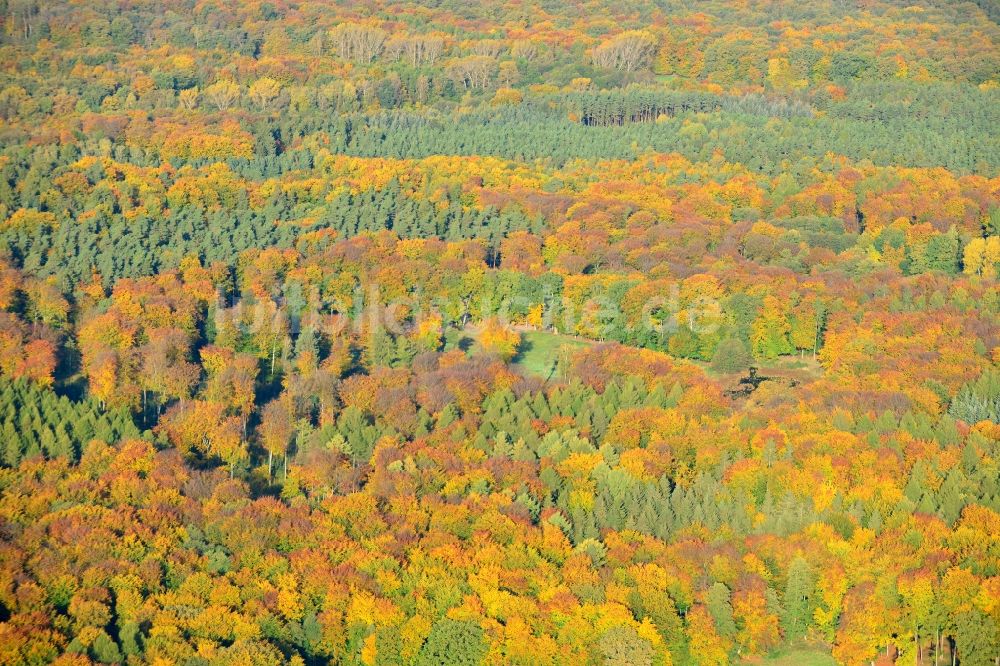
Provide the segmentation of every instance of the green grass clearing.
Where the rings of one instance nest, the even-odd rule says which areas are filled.
[[[573,350],[591,346],[593,342],[569,336],[542,331],[520,331],[521,339],[518,352],[510,362],[526,374],[548,379],[555,375],[561,352],[565,347]],[[469,354],[477,354],[480,350],[478,339],[479,329],[472,327],[468,327],[449,336],[445,346],[445,350],[460,349]]]
[[[836,666],[837,663],[828,652],[814,648],[794,648],[760,660],[746,660],[742,662],[745,666],[756,664],[760,666]]]
[[[522,340],[518,352],[513,359],[512,363],[522,369],[525,373],[535,375],[547,379],[553,375],[560,357],[560,352],[563,348],[578,349],[589,346],[593,343],[568,336],[541,331],[527,331],[522,333]]]

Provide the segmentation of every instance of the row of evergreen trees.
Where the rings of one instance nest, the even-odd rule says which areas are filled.
[[[136,437],[140,434],[127,410],[104,411],[94,400],[75,401],[51,391],[23,381],[11,381],[0,377],[0,429],[3,439],[0,461],[5,466],[14,467],[22,460],[40,455],[51,458],[65,457],[72,461],[77,461],[83,448],[93,439],[109,442],[117,442],[124,438]]]
[[[794,162],[804,159],[819,161],[830,152],[858,160],[870,159],[874,164],[925,167],[943,166],[958,173],[1000,169],[996,140],[981,132],[984,123],[997,121],[994,94],[971,92],[969,118],[964,111],[948,116],[910,107],[909,113],[893,113],[886,118],[845,112],[842,117],[810,116],[805,105],[748,98],[674,97],[666,93],[614,92],[560,96],[529,100],[519,106],[477,111],[459,116],[394,111],[330,120],[328,127],[336,151],[360,156],[421,157],[440,154],[489,155],[528,161],[543,159],[559,166],[575,159],[628,159],[643,151],[678,152],[693,161],[708,161],[717,150],[731,162],[738,162],[771,176],[782,172],[786,159]],[[631,122],[659,117],[662,112],[669,122]],[[570,120],[570,114],[583,113],[579,121]]]
[[[89,277],[95,268],[107,281],[153,274],[176,267],[182,257],[193,253],[207,263],[218,261],[232,263],[240,253],[250,248],[293,247],[300,235],[320,229],[334,229],[340,239],[363,233],[390,230],[404,238],[483,239],[494,257],[503,237],[516,230],[540,231],[544,225],[542,218],[526,215],[517,207],[475,209],[463,206],[457,191],[443,208],[425,200],[418,200],[403,194],[395,181],[382,190],[369,189],[358,193],[344,192],[325,205],[322,215],[310,224],[275,224],[275,220],[294,220],[301,215],[300,206],[286,193],[277,193],[261,208],[252,208],[248,201],[236,201],[233,206],[206,211],[194,206],[183,206],[162,220],[143,215],[129,219],[119,214],[95,211],[86,221],[31,229],[10,229],[1,235],[16,262],[28,273],[56,277],[66,289]]]
[[[750,95],[738,97],[699,92],[687,92],[640,88],[569,93],[561,99],[563,106],[574,110],[581,123],[588,126],[620,126],[627,123],[654,122],[662,116],[673,117],[682,114],[710,113],[715,111],[784,118],[813,116],[813,109],[807,103],[783,98],[770,99],[762,95]]]

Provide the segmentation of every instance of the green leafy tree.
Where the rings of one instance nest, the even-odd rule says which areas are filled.
[[[598,648],[600,663],[609,666],[652,666],[654,658],[653,646],[644,638],[639,635],[632,626],[618,626],[609,629],[602,633],[598,641]]]
[[[720,636],[726,639],[732,639],[736,634],[737,630],[733,614],[733,609],[731,603],[731,594],[729,589],[724,583],[716,582],[709,588],[706,598],[706,607],[715,624],[716,630]]]
[[[739,338],[729,337],[722,341],[716,349],[711,362],[712,369],[721,373],[734,373],[747,369],[753,362],[753,357],[743,342]]]
[[[786,639],[791,640],[797,640],[803,638],[810,623],[816,603],[815,599],[816,577],[811,565],[802,556],[797,556],[792,561],[789,567],[783,600],[781,622]]]
[[[482,627],[475,623],[444,618],[434,624],[428,637],[416,658],[416,666],[476,666],[482,662],[487,650]]]

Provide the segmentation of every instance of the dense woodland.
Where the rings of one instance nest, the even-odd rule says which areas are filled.
[[[15,665],[550,665],[711,666],[766,663],[794,648],[852,665],[997,666],[1000,654],[1000,12],[992,0],[457,1],[0,0],[0,663]],[[548,339],[559,341],[540,373],[528,361]]]

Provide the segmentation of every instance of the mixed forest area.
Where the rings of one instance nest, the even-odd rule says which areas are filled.
[[[0,662],[11,666],[522,665],[694,666],[806,664],[1000,666],[1000,6],[996,1],[908,0],[429,0],[0,0]]]

